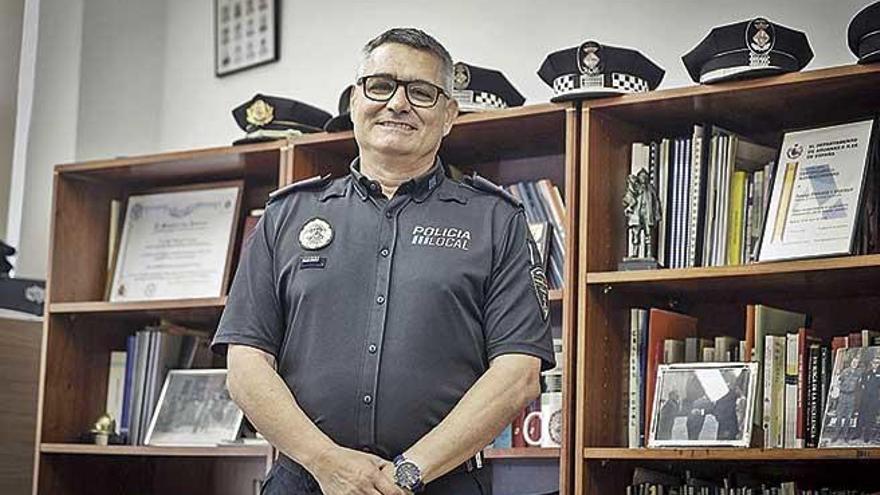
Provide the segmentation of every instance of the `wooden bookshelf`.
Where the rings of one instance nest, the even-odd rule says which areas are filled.
[[[114,303],[103,300],[107,274],[107,250],[111,200],[124,200],[128,195],[158,187],[196,185],[234,179],[243,181],[242,205],[236,221],[243,223],[248,210],[264,206],[268,192],[284,184],[281,173],[289,164],[290,146],[286,140],[234,147],[226,147],[60,165],[55,168],[46,305],[40,378],[33,494],[204,493],[218,495],[252,493],[274,459],[271,448],[260,446],[231,446],[188,448],[166,448],[135,446],[100,446],[76,443],[105,409],[110,351],[125,349],[127,336],[162,319],[210,332],[215,328],[226,302],[226,294],[211,298]],[[232,267],[237,265],[241,236],[233,242]],[[219,357],[215,366],[226,366]]]
[[[465,173],[476,172],[497,184],[508,184],[520,181],[547,178],[560,188],[564,198],[566,210],[566,232],[576,233],[579,173],[578,160],[578,108],[572,104],[560,105],[548,103],[459,116],[450,133],[444,140],[439,154],[445,163],[457,167]],[[573,441],[574,387],[576,336],[574,329],[577,290],[552,290],[550,294],[552,320],[557,330],[554,336],[563,338],[565,366],[563,388],[563,434],[565,441],[560,449],[512,449],[488,450],[486,457],[499,462],[511,459],[527,462],[532,459],[560,459],[560,493],[571,493],[573,478]],[[358,151],[351,131],[331,134],[315,134],[299,138],[293,142],[291,166],[283,175],[292,181],[329,173],[337,177],[348,173],[348,166]],[[566,287],[576,288],[576,251],[577,235],[566,236],[566,256],[564,274]]]
[[[880,255],[846,256],[719,267],[630,271],[616,271],[625,251],[626,233],[621,204],[629,171],[632,143],[688,134],[699,123],[715,124],[769,146],[778,147],[784,131],[852,121],[880,114],[880,65],[852,65],[722,84],[694,86],[583,102],[581,112],[580,159],[582,170],[578,220],[578,297],[574,483],[572,493],[591,495],[623,495],[637,466],[680,474],[687,470],[715,480],[738,469],[767,476],[769,481],[792,480],[831,484],[838,488],[880,489],[866,464],[874,465],[880,457],[877,449],[630,449],[626,448],[628,375],[625,364],[629,350],[629,307],[655,307],[677,310],[698,318],[698,335],[744,337],[746,304],[762,304],[809,313],[815,334],[826,339],[859,328],[880,327]]]

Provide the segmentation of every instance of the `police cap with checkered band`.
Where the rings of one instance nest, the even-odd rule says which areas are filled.
[[[848,45],[853,54],[859,58],[858,63],[870,63],[880,61],[880,2],[876,2],[866,7],[856,14],[849,24],[848,33]]]
[[[538,71],[539,77],[553,89],[554,95],[550,101],[557,102],[587,98],[644,92],[656,89],[666,72],[637,50],[606,45],[593,41],[586,41],[580,45],[551,53],[546,58]]]
[[[683,61],[692,80],[699,83],[710,83],[759,77],[775,74],[799,71],[814,57],[805,33],[769,21],[764,18],[758,18],[713,28],[703,40],[693,49],[682,57]]]
[[[507,108],[523,105],[525,99],[500,71],[476,66],[462,62],[456,62],[454,66],[453,88],[452,95],[458,102],[460,112],[474,112]]]
[[[253,98],[235,108],[232,112],[234,118],[239,127],[247,133],[245,138],[235,141],[234,144],[242,144],[279,139],[303,133],[319,132],[331,117],[329,113],[308,104],[295,100],[281,97],[256,94]]]

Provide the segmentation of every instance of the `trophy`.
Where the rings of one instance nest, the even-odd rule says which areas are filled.
[[[111,438],[115,435],[116,425],[115,420],[108,414],[104,414],[98,418],[90,432],[92,435],[92,439],[94,444],[102,446],[107,446],[110,442]]]
[[[655,269],[659,267],[654,250],[654,232],[661,217],[661,206],[657,191],[652,183],[650,175],[646,169],[642,168],[635,174],[628,175],[626,181],[626,192],[623,198],[624,212],[627,224],[627,254],[619,264],[618,270],[632,270]]]

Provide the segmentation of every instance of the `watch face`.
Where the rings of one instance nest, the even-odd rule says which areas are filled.
[[[404,461],[396,467],[396,481],[399,486],[409,489],[414,489],[420,480],[420,471],[417,465],[411,462]]]

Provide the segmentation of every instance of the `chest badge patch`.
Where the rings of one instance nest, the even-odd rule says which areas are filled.
[[[307,250],[316,250],[324,248],[332,242],[333,238],[333,230],[331,226],[326,220],[315,217],[305,223],[301,229],[299,235],[299,241],[301,246]]]

